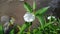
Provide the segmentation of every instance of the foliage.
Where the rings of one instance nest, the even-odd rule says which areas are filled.
[[[19,30],[17,34],[59,34],[60,32],[60,19],[56,19],[55,17],[56,20],[52,20],[53,18],[51,17],[50,21],[49,19],[47,23],[47,20],[44,19],[44,13],[48,10],[49,6],[47,7],[42,8],[38,10],[36,10],[35,14],[33,10],[37,9],[36,8],[36,5],[34,0],[33,6],[32,8],[27,2],[24,2],[24,7],[26,10],[27,11],[34,14],[37,19],[38,19],[40,24],[38,25],[41,25],[37,28],[32,29],[34,30],[30,30],[30,26],[32,25],[32,22],[28,23],[30,22],[25,22],[21,27],[18,25],[15,26],[19,29]],[[2,26],[0,24],[0,34],[2,34],[3,30]],[[13,28],[10,33],[11,34],[15,34],[13,33],[15,28]],[[27,32],[24,30],[28,29]],[[15,31],[16,31],[16,30],[15,29]]]
[[[3,34],[3,28],[1,24],[0,27],[0,34]]]

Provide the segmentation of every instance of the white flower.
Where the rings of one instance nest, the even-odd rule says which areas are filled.
[[[26,22],[31,22],[35,20],[35,15],[31,13],[27,12],[23,17]]]
[[[56,19],[55,16],[51,16],[47,17],[48,20],[52,19],[50,18]]]

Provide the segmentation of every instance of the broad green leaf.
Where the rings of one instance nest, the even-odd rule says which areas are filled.
[[[5,33],[3,32],[3,28],[1,24],[0,25],[0,34],[1,34]]]
[[[24,7],[28,12],[32,12],[32,9],[30,5],[26,2],[24,2]]]
[[[48,10],[49,6],[47,7],[45,7],[40,9],[36,11],[35,15],[40,14],[40,15],[43,14]]]
[[[35,0],[33,2],[33,9],[34,11],[36,7],[36,3]]]

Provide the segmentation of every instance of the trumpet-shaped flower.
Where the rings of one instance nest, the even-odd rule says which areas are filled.
[[[35,20],[35,15],[31,13],[27,12],[23,17],[26,22],[31,22]]]

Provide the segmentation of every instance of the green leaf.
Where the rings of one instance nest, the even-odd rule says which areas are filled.
[[[54,19],[54,21],[47,23],[44,25],[44,28],[54,23],[55,21]]]
[[[29,32],[27,32],[27,34],[32,34]]]
[[[12,29],[9,34],[14,34],[14,29]]]
[[[48,10],[49,6],[47,7],[45,7],[40,9],[36,11],[35,15],[40,14],[40,15],[43,14]]]
[[[40,16],[36,16],[39,21],[39,22],[41,26],[40,26],[42,29],[45,24],[45,20],[43,16],[44,15],[38,15]]]
[[[58,19],[59,24],[60,23],[60,19]]]
[[[50,22],[44,25],[46,26],[43,27],[46,27],[54,23],[55,22]]]
[[[34,11],[36,7],[36,3],[35,0],[33,2],[33,9]]]
[[[17,34],[20,34],[21,27],[18,25],[17,26],[19,30]]]
[[[42,34],[42,31],[37,31],[39,32],[35,33],[36,34]]]
[[[0,25],[0,34],[1,34],[5,33],[3,32],[3,28],[1,24]]]
[[[21,28],[18,24],[17,26],[19,29],[20,31],[21,29]]]
[[[37,29],[33,29],[33,34],[37,33],[39,29],[35,28]]]
[[[32,12],[32,9],[30,5],[26,2],[24,2],[24,7],[28,12]]]
[[[25,22],[26,23],[22,25],[20,32],[20,34],[23,34],[24,30],[28,28],[28,27],[32,25],[32,21],[31,23]]]

